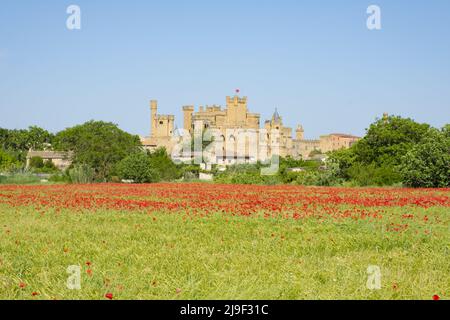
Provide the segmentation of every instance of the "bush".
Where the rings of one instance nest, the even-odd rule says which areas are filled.
[[[6,152],[0,149],[0,172],[8,172],[16,170],[20,165],[19,163],[13,156]]]
[[[51,176],[48,180],[49,182],[58,183],[69,183],[71,180],[70,176],[67,174],[58,173]]]
[[[231,181],[231,183],[236,184],[263,184],[264,182],[263,178],[262,177],[259,172],[257,173],[252,173],[248,172],[250,173],[238,173],[232,176]]]
[[[77,183],[81,184],[92,183],[94,180],[95,175],[95,171],[88,165],[84,164],[78,164],[73,167],[73,168],[69,170],[70,181],[73,183]]]
[[[2,177],[0,181],[1,181],[2,184],[33,184],[40,183],[41,179],[40,177],[27,173],[19,173],[9,176],[0,176],[1,177]]]
[[[315,171],[304,171],[297,173],[296,184],[307,186],[316,185],[318,182],[318,173]]]
[[[129,134],[120,129],[116,124],[99,121],[90,121],[80,125],[66,129],[58,133],[55,137],[53,143],[55,150],[74,152],[73,161],[73,165],[87,165],[94,170],[94,180],[103,182],[108,180],[112,175],[112,171],[116,164],[130,154],[141,149],[141,144],[138,136]]]
[[[40,157],[32,157],[30,160],[30,169],[35,173],[53,173],[59,171],[58,169],[51,160],[47,160],[45,161]]]
[[[36,156],[31,158],[29,164],[30,168],[37,169],[43,168],[44,167],[44,163],[43,158],[39,157],[40,156]]]
[[[172,160],[167,153],[165,148],[159,148],[154,151],[148,154],[150,161],[150,167],[155,171],[158,176],[158,180],[166,181],[170,181],[181,178],[183,173]]]
[[[430,130],[423,142],[414,147],[403,157],[400,169],[404,184],[411,187],[446,187],[450,186],[450,136],[447,136],[447,132],[443,128],[442,132],[435,130]]]
[[[359,186],[381,186],[386,185],[391,186],[401,181],[401,176],[395,168],[391,166],[378,166],[373,163],[369,165],[364,165],[359,163],[355,163],[349,170],[348,172],[352,181]]]
[[[156,170],[152,168],[152,162],[149,155],[144,152],[139,152],[130,155],[122,160],[118,163],[116,169],[117,173],[121,179],[132,180],[136,183],[147,183],[156,182],[160,180],[160,176]]]

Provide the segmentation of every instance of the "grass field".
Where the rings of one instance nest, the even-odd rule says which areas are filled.
[[[450,297],[450,189],[386,189],[310,188],[294,186],[246,186],[203,184],[110,185],[0,186],[0,299],[158,299],[431,299],[436,295],[443,299]],[[66,284],[68,277],[67,268],[72,265],[81,266],[81,290],[69,290]],[[381,290],[371,290],[367,286],[369,264],[379,266],[381,273]]]

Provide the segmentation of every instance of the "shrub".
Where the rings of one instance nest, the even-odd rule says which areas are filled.
[[[296,184],[308,186],[312,185],[316,185],[318,182],[318,173],[315,171],[302,171],[297,174],[296,183]]]
[[[32,157],[30,160],[30,169],[35,173],[53,173],[59,171],[58,169],[51,160],[47,160],[45,161],[40,157]]]
[[[434,130],[430,130],[423,142],[415,146],[403,157],[400,169],[404,184],[411,187],[446,187],[450,186],[450,136],[447,137],[447,133],[444,128],[441,132]]]
[[[9,176],[5,176],[1,179],[1,183],[6,184],[32,184],[39,183],[42,179],[34,175],[27,173],[18,173]]]
[[[231,181],[231,183],[236,184],[263,184],[264,182],[263,178],[262,177],[259,172],[257,173],[253,173],[247,172],[249,173],[238,173],[232,176]]]
[[[156,172],[158,180],[169,181],[181,178],[182,172],[172,160],[167,153],[165,148],[157,148],[154,152],[148,153],[150,167]]]
[[[44,167],[44,163],[43,158],[39,157],[40,156],[35,156],[30,159],[29,166],[34,169],[39,169]]]
[[[148,154],[144,152],[138,152],[133,154],[132,154],[120,161],[117,165],[116,169],[117,173],[121,179],[132,180],[136,183],[148,183],[160,181],[160,177],[158,173],[152,166],[152,162]]]
[[[13,171],[19,167],[20,165],[18,161],[12,156],[8,153],[0,149],[0,172],[8,172]]]
[[[70,179],[72,183],[78,183],[82,184],[91,183],[94,181],[95,173],[94,169],[92,169],[89,165],[83,164],[77,164],[71,169],[69,169],[69,173]]]
[[[355,163],[348,171],[350,177],[357,185],[362,186],[371,186],[375,185],[379,186],[388,185],[390,186],[402,181],[401,180],[401,176],[394,167],[386,165],[387,166],[378,166],[373,163],[369,165],[364,165],[360,163]]]
[[[71,180],[70,176],[67,174],[58,173],[53,175],[48,179],[49,182],[58,183],[69,183]]]

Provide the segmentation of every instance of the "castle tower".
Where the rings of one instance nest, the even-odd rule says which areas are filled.
[[[192,114],[194,111],[194,106],[183,106],[184,122],[184,129],[188,131],[191,131],[192,123]]]
[[[272,117],[272,125],[278,124],[276,125],[282,125],[282,120],[277,110],[277,108],[275,108],[275,111]]]
[[[167,118],[167,129],[166,136],[167,136],[171,137],[172,136],[174,132],[175,122],[174,124],[175,117],[172,115],[168,115]]]
[[[304,130],[302,126],[300,125],[299,124],[296,130],[296,140],[304,140]]]
[[[150,101],[151,115],[151,132],[150,136],[152,136],[152,137],[156,135],[157,121],[157,100],[152,100]]]
[[[226,104],[228,120],[231,124],[235,125],[242,124],[240,125],[245,124],[247,116],[247,97],[240,98],[240,97],[236,95],[233,97],[227,96],[226,99]]]

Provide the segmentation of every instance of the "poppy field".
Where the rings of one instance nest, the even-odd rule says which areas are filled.
[[[343,188],[290,186],[226,185],[203,183],[159,183],[143,185],[123,184],[0,186],[0,299],[318,299],[449,299],[450,293],[450,189],[362,188]],[[79,288],[69,288],[70,266],[79,268]],[[378,269],[379,287],[370,287],[373,265]]]

